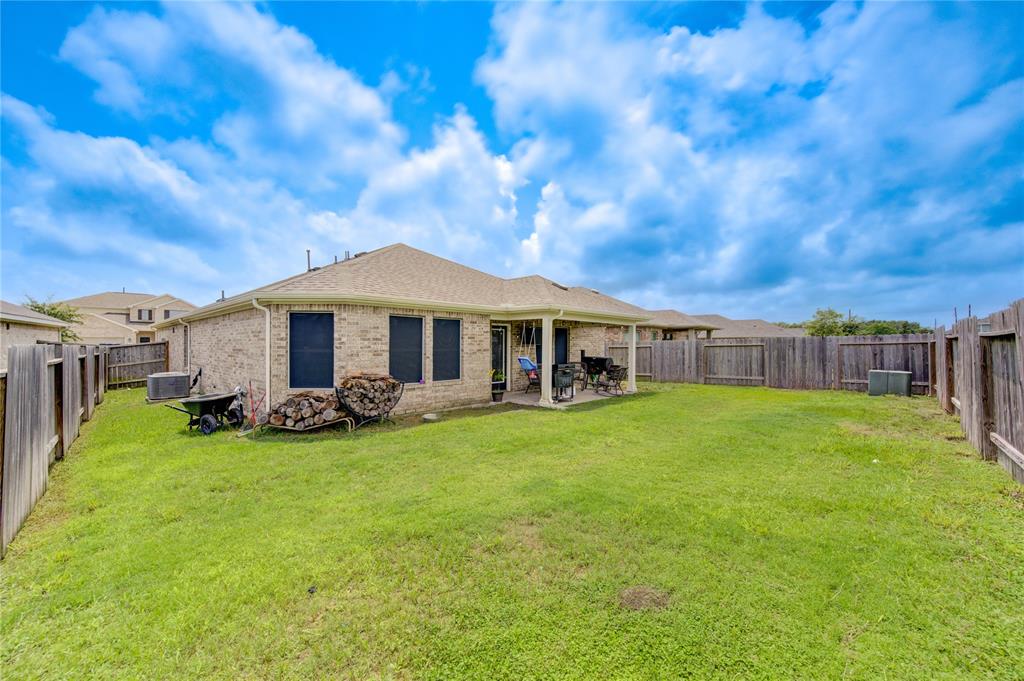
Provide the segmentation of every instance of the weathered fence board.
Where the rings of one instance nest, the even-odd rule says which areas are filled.
[[[95,386],[96,381],[95,376],[95,356],[91,348],[83,348],[82,371],[84,372],[82,406],[83,404],[83,420],[91,420],[95,404],[96,389]]]
[[[938,366],[935,373],[936,389],[941,406],[948,412],[958,415],[966,439],[987,459],[995,459],[1019,482],[1024,483],[1024,366],[1024,298],[983,320],[972,317],[958,321],[948,332],[943,326],[936,329]]]
[[[637,374],[661,381],[739,385],[757,385],[794,389],[841,389],[866,391],[868,372],[871,368],[911,371],[914,393],[931,392],[931,334],[889,336],[748,338],[671,341],[654,341],[637,347]],[[605,350],[616,364],[625,364],[628,351],[626,344],[609,344]],[[641,360],[641,350],[650,347],[650,361],[645,365]]]
[[[0,557],[48,486],[48,467],[64,456],[77,436],[88,405],[92,415],[92,406],[103,392],[103,351],[93,346],[37,344],[12,346],[8,352],[8,369],[0,384],[0,541]]]
[[[65,345],[62,349],[62,399],[63,433],[63,454],[67,454],[72,442],[77,438],[79,432],[80,414],[82,400],[81,373],[79,369],[79,346]]]
[[[50,422],[53,399],[48,362],[51,352],[46,345],[12,346],[9,350],[7,385],[8,398],[5,411],[2,501],[0,512],[0,552],[4,552],[37,501],[46,490],[50,451]]]
[[[96,403],[99,404],[103,402],[105,390],[107,358],[107,353],[98,347],[95,351],[97,353],[96,362]]]
[[[652,371],[651,367],[653,359],[652,354],[652,344],[636,344],[636,375],[642,377],[650,377]],[[620,346],[609,346],[609,355],[615,364],[628,365],[628,345],[622,345]]]
[[[148,375],[159,372],[167,371],[169,366],[168,344],[165,340],[161,342],[113,346],[109,347],[106,362],[107,389],[144,384]]]
[[[727,344],[705,343],[703,347],[705,372],[703,382],[713,384],[740,385],[765,385],[765,342],[748,342]]]

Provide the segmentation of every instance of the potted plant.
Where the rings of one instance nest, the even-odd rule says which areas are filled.
[[[493,402],[501,402],[505,391],[505,374],[500,371],[492,369],[490,372],[491,382],[492,383],[491,392]]]

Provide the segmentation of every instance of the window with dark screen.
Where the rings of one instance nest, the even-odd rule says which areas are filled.
[[[290,313],[289,318],[289,388],[329,388],[333,386],[334,314],[330,313]]]
[[[433,322],[433,381],[460,379],[461,375],[461,320],[453,319],[435,318]]]
[[[421,317],[391,316],[389,322],[389,373],[396,379],[405,383],[419,383],[423,376],[423,321]]]

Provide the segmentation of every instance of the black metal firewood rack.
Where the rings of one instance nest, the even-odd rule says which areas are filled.
[[[338,402],[353,418],[357,429],[368,423],[378,422],[391,421],[390,415],[400,400],[404,392],[404,383],[400,383],[398,388],[388,401],[379,405],[380,414],[370,416],[363,413],[352,405],[345,397],[340,388],[334,387]]]

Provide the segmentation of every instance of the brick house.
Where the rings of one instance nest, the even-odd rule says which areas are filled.
[[[34,344],[42,342],[59,343],[61,338],[61,330],[69,326],[66,322],[35,311],[20,305],[0,300],[0,371],[6,370],[8,349],[12,345]]]
[[[182,316],[155,324],[157,339],[168,341],[172,370],[202,371],[204,391],[224,391],[251,382],[259,391],[269,388],[269,402],[278,402],[291,393],[309,389],[331,389],[343,375],[364,371],[390,374],[407,384],[398,411],[417,412],[480,404],[490,400],[492,368],[506,374],[505,387],[513,391],[526,386],[515,357],[528,356],[541,366],[578,360],[581,354],[604,355],[607,326],[633,326],[649,317],[645,310],[587,288],[564,286],[539,276],[503,279],[401,244],[393,244],[213,303]],[[552,403],[551,371],[547,371],[542,386],[540,403]],[[630,372],[629,389],[635,389],[635,376]]]
[[[63,302],[77,309],[82,314],[82,322],[73,327],[83,343],[92,344],[128,344],[152,342],[156,336],[153,323],[166,320],[196,309],[195,305],[169,294],[121,292],[106,292],[74,298]]]

